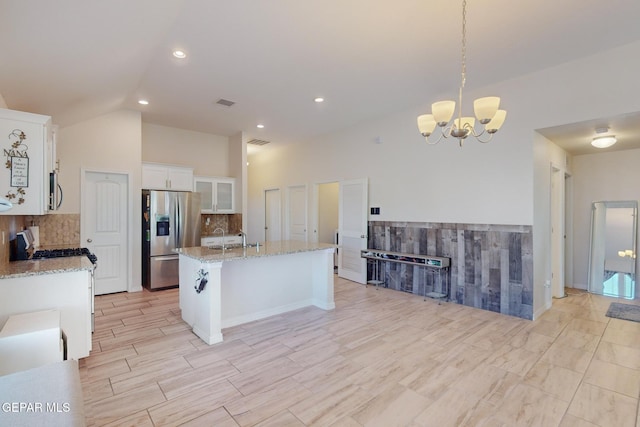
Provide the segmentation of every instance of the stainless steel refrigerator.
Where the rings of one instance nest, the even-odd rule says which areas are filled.
[[[200,246],[201,231],[200,210],[200,194],[188,192],[142,190],[142,285],[151,290],[178,286],[179,279],[178,254],[172,251],[177,248]]]

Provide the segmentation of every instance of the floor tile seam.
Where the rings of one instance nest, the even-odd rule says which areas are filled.
[[[626,342],[622,344],[618,342],[611,341],[604,339],[604,333],[600,341],[603,342],[616,345],[629,349],[640,352],[640,347],[635,347],[627,345],[626,346]]]
[[[540,387],[538,384],[532,383],[527,381],[527,374],[522,379],[522,383],[532,387],[538,390],[542,393],[552,398],[566,403],[568,409],[576,393],[579,388],[581,383],[583,382],[584,374],[582,374],[579,382],[572,394],[570,400],[565,400],[560,396],[549,392]],[[555,365],[550,363],[554,367],[567,369],[571,371],[580,374],[576,371],[574,371],[564,367]]]
[[[595,421],[589,420],[587,419],[569,412],[574,399],[577,392],[583,384],[602,390],[627,398],[636,400],[636,408],[635,419],[638,420],[638,405],[640,404],[639,399],[630,397],[622,393],[616,392],[600,386],[585,382],[583,377],[573,397],[571,402],[567,408],[565,413],[562,418],[567,414],[586,421],[593,424],[596,424]]]
[[[122,308],[124,309],[129,307],[130,308],[129,306],[140,306],[134,308],[138,309],[147,308],[153,307],[147,302],[143,301],[127,301],[127,302],[115,305],[117,304],[114,303],[114,309],[118,308]],[[148,307],[142,307],[146,305]]]
[[[84,366],[88,368],[95,368],[118,360],[125,359],[128,357],[132,357],[135,355],[130,355],[128,356],[124,356],[109,360],[108,360],[104,362],[93,365],[87,365],[88,362],[84,362]],[[104,352],[95,353],[93,349],[92,352],[94,354],[90,354],[90,356],[96,356],[99,354],[103,354],[108,352],[110,350],[108,350]],[[82,360],[88,360],[88,356],[87,358],[79,359]],[[117,351],[121,350],[119,347]],[[132,348],[134,351],[136,350]]]
[[[618,394],[625,396],[626,396],[635,400],[638,401],[640,400],[640,390],[637,396],[631,396],[623,392],[606,387],[589,381],[586,377],[586,371],[585,373],[583,381],[583,382],[592,386]],[[639,372],[640,374],[640,370],[638,370],[631,368],[623,367],[625,368],[634,370]],[[621,365],[616,365],[619,366],[624,367]]]
[[[575,390],[571,399],[563,415],[562,419],[568,414],[578,392],[583,384],[587,384],[592,385],[584,381],[588,371],[602,341],[602,335],[598,338],[598,342],[594,350],[591,355],[584,372],[583,372],[580,380],[578,385]],[[573,414],[569,414],[571,415],[584,420],[588,422],[592,422],[585,419],[577,416]]]
[[[292,381],[298,386],[310,393],[309,397],[313,396],[315,393],[310,389],[303,384],[296,380],[292,376],[283,378],[272,384],[268,386],[245,395],[238,388],[234,386],[234,387],[242,396],[242,398],[249,398],[253,395],[262,393],[268,391],[266,388],[269,387],[276,390],[278,386],[286,381]],[[240,425],[241,425],[230,412],[226,407],[228,405],[234,402],[230,402],[225,404],[225,409],[234,420]],[[306,398],[302,398],[297,400],[289,406],[295,405]],[[236,415],[237,416],[242,415],[248,413],[252,411],[252,409],[248,410]],[[285,408],[288,412],[289,407]],[[265,405],[263,404],[258,406]],[[260,422],[265,420],[261,420]]]
[[[559,338],[569,325],[565,324],[559,334],[558,333],[551,343],[545,351],[541,353],[535,352],[530,352],[533,354],[537,354],[538,356],[535,361],[523,375],[520,376],[523,380],[531,371],[545,356],[552,349],[553,345],[557,342]],[[582,373],[583,377],[585,375]],[[595,350],[594,353],[595,355]],[[593,358],[593,353],[592,356]]]

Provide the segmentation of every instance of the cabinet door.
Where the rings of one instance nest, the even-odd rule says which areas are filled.
[[[4,109],[0,109],[0,150],[4,155],[3,161],[8,167],[0,167],[0,197],[7,199],[14,205],[11,209],[1,213],[9,215],[41,215],[46,213],[48,205],[48,171],[45,171],[46,144],[50,126],[50,117]]]
[[[142,169],[142,189],[152,189],[163,190],[168,189],[168,180],[166,167],[158,165],[143,164]]]
[[[200,194],[201,198],[201,213],[214,213],[214,192],[213,183],[211,180],[200,178],[195,178],[195,191]]]
[[[187,168],[167,167],[167,176],[169,183],[169,189],[177,191],[193,191],[193,171]]]
[[[224,181],[218,181],[215,183],[216,199],[216,213],[234,213],[234,184],[232,180]]]

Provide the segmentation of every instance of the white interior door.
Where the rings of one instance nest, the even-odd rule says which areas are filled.
[[[95,275],[95,295],[126,291],[128,289],[127,238],[128,225],[127,219],[128,179],[126,174],[93,172],[85,171],[83,179],[81,216],[82,220],[82,240],[88,249],[96,255],[98,259]]]
[[[338,243],[340,247],[338,261],[338,275],[346,279],[365,284],[367,279],[366,260],[361,257],[360,251],[367,248],[367,232],[368,180],[364,179],[341,181],[339,191],[339,236]]]
[[[278,241],[282,240],[281,226],[282,222],[281,217],[281,198],[280,189],[269,189],[264,191],[265,195],[265,241]]]
[[[287,213],[288,225],[287,229],[288,239],[290,240],[307,241],[307,189],[305,184],[301,186],[293,186],[288,188],[288,209]]]

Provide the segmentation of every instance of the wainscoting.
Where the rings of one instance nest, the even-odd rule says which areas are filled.
[[[424,254],[451,258],[450,279],[452,300],[460,304],[528,319],[533,319],[533,279],[532,234],[531,226],[408,222],[369,221],[368,248],[415,254]],[[433,285],[433,276],[422,272],[422,267],[386,262],[383,267],[384,281],[388,287],[421,295]]]

